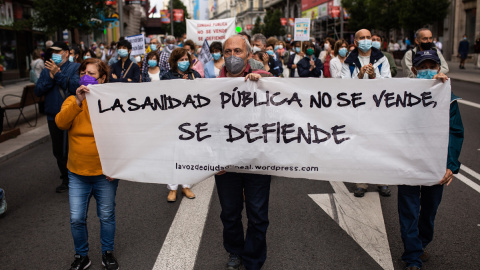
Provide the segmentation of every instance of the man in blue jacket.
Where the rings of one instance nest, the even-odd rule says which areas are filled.
[[[456,101],[459,98],[451,93],[448,153],[446,168],[446,172],[443,178],[436,185],[430,186],[416,186],[402,185],[398,186],[398,209],[402,240],[404,245],[404,252],[401,259],[406,263],[406,270],[417,270],[421,269],[423,263],[429,260],[430,256],[426,250],[427,245],[432,241],[434,230],[434,223],[437,210],[442,198],[444,184],[449,185],[453,179],[453,174],[458,173],[461,164],[458,160],[463,143],[464,131],[461,117],[458,105]],[[439,79],[444,82],[449,79],[445,74],[439,73],[441,68],[441,61],[435,49],[429,50],[419,51],[414,55],[412,63],[413,63],[412,71],[419,79]]]
[[[461,69],[465,69],[465,60],[467,59],[469,50],[469,43],[465,34],[460,42],[458,48],[458,53],[461,59],[459,68]]]
[[[45,113],[47,116],[47,120],[52,143],[53,153],[57,161],[61,174],[62,184],[56,188],[56,192],[60,193],[68,190],[68,173],[66,165],[68,157],[67,132],[59,129],[55,123],[55,115],[59,112],[64,101],[69,95],[74,94],[79,85],[79,75],[78,73],[79,63],[73,63],[69,61],[69,47],[63,42],[55,42],[52,46],[52,58],[45,63],[45,68],[41,73],[35,87],[35,95],[45,97]]]

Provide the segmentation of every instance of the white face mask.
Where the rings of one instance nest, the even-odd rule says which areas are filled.
[[[324,50],[329,50],[330,46],[329,43],[325,43],[324,46]]]
[[[261,51],[261,49],[259,47],[255,46],[253,48],[253,53],[255,53]]]
[[[141,61],[141,57],[140,56],[136,56],[135,59],[137,63]]]

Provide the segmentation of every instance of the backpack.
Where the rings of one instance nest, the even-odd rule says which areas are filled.
[[[30,82],[36,83],[38,79],[38,76],[36,74],[35,69],[38,64],[41,60],[40,61],[36,61],[38,62],[30,69]]]

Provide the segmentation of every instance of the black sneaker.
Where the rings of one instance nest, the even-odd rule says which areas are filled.
[[[357,197],[364,197],[365,193],[367,190],[363,188],[356,188],[356,190],[354,192],[354,196]]]
[[[391,191],[388,186],[378,186],[379,194],[384,197],[390,197],[391,195]]]
[[[113,255],[112,251],[106,251],[102,256],[102,265],[104,266],[106,270],[117,270],[120,268],[116,259]]]
[[[229,270],[235,270],[240,269],[240,267],[242,263],[241,257],[238,255],[230,253],[229,258],[229,260],[226,266],[226,269]]]
[[[71,266],[70,270],[81,270],[86,269],[91,265],[91,261],[89,260],[88,256],[82,256],[78,254],[75,254],[75,259]]]
[[[56,190],[57,193],[62,193],[68,191],[68,189],[69,189],[67,184],[63,183],[57,187]]]

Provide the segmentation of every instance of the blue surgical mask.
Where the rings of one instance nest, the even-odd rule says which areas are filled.
[[[73,56],[70,55],[69,57],[69,61],[72,62],[74,62],[75,61]]]
[[[53,53],[52,55],[52,59],[54,63],[58,65],[59,64],[62,62],[62,55],[60,54]]]
[[[422,70],[417,70],[417,78],[422,79],[433,79],[434,76],[437,75],[438,71],[433,69],[424,69]]]
[[[180,61],[182,62],[178,62],[177,64],[180,71],[184,72],[188,69],[190,64],[189,61]]]
[[[273,50],[267,50],[266,52],[268,55],[273,56],[274,54]]]
[[[154,67],[158,66],[157,65],[157,60],[150,59],[152,60],[148,60],[148,65],[153,68]]]
[[[103,50],[104,48],[103,44],[101,47],[100,45],[100,49]]]
[[[221,55],[221,53],[213,53],[212,55],[214,59],[215,61],[216,59],[216,61],[220,59]]]
[[[300,47],[296,47],[295,49],[296,53],[300,53],[301,52],[301,48]]]
[[[370,50],[372,46],[372,41],[368,39],[363,39],[365,40],[359,40],[358,42],[358,46],[359,48],[362,52],[366,52]]]
[[[122,58],[127,57],[128,55],[128,50],[126,49],[118,49],[118,55]]]
[[[156,44],[151,44],[150,47],[151,51],[156,51],[157,49],[157,48]]]
[[[85,60],[91,58],[91,56],[87,56],[87,55],[82,58]]]
[[[275,52],[276,51],[281,48],[280,47],[279,44],[278,46],[277,44],[274,48]]]
[[[344,47],[340,48],[338,52],[341,57],[345,57],[346,56],[348,52],[347,48],[342,48]]]
[[[376,49],[380,50],[381,44],[381,43],[377,41],[373,41],[372,43],[372,47],[376,48]]]

